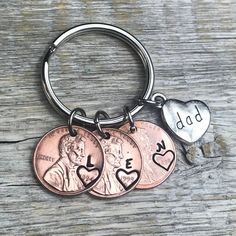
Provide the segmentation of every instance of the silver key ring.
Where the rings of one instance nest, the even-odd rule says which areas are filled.
[[[68,41],[76,35],[88,32],[101,32],[109,35],[119,39],[131,46],[141,59],[144,66],[145,73],[147,78],[146,85],[142,95],[140,96],[141,100],[147,100],[151,95],[154,84],[154,70],[151,59],[148,53],[142,44],[133,36],[124,30],[120,28],[108,24],[96,23],[89,24],[85,24],[77,26],[66,31],[56,38],[49,48],[43,60],[42,67],[42,78],[43,88],[47,98],[52,106],[59,112],[69,117],[72,111],[62,103],[53,90],[52,86],[50,82],[49,73],[49,62],[50,58],[59,46]],[[99,121],[103,127],[106,126],[112,126],[122,124],[127,118],[125,114],[119,116]],[[76,114],[73,121],[87,125],[95,125],[94,119],[86,117]],[[137,103],[130,111],[131,116],[133,116],[143,108],[143,104]]]

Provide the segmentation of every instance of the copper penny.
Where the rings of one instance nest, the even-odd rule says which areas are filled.
[[[101,145],[95,136],[89,131],[83,128],[77,126],[73,126],[77,133],[75,137],[70,136],[67,126],[63,126],[54,129],[45,134],[39,142],[35,150],[33,158],[33,165],[35,173],[37,177],[44,187],[57,194],[64,195],[76,195],[86,191],[92,188],[100,178],[103,170],[104,162],[104,154]]]
[[[176,164],[176,153],[174,144],[170,137],[163,129],[156,125],[152,123],[144,121],[135,121],[136,130],[133,134],[129,131],[130,127],[129,123],[127,123],[120,128],[122,130],[128,133],[136,142],[139,146],[142,153],[143,161],[143,168],[141,174],[141,178],[139,183],[136,188],[145,189],[152,188],[164,182],[170,175],[174,169]]]
[[[105,157],[104,155],[105,164],[104,171],[101,178],[98,183],[94,186],[90,192],[91,194],[99,197],[108,198],[117,197],[122,195],[130,191],[135,188],[138,183],[140,179],[140,174],[142,166],[142,160],[140,151],[137,145],[134,140],[121,130],[107,128],[102,131],[107,132],[111,135],[109,139],[102,139],[95,131],[95,134],[99,140],[103,148]]]

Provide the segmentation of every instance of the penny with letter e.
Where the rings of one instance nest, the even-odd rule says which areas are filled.
[[[140,182],[135,188],[144,189],[152,188],[164,182],[174,169],[176,162],[176,154],[174,144],[169,136],[163,129],[156,125],[150,122],[142,121],[139,120],[135,122],[136,131],[133,133],[130,132],[130,125],[131,124],[127,123],[120,128],[122,130],[128,133],[131,138],[132,136],[142,151],[143,165]]]
[[[104,161],[105,159],[104,171],[101,178],[98,183],[94,186],[90,192],[93,195],[104,198],[108,198],[117,197],[122,195],[130,191],[135,188],[138,183],[140,179],[140,174],[142,166],[142,162],[140,150],[134,140],[122,131],[120,130],[109,128],[104,128],[102,132],[109,133],[109,139],[101,138],[96,131],[95,134],[99,140],[101,144],[104,151]]]
[[[70,135],[67,127],[62,126],[54,129],[45,134],[38,144],[34,153],[33,160],[33,164],[35,173],[40,182],[49,190],[57,194],[64,195],[76,195],[86,191],[92,188],[100,178],[103,170],[104,162],[104,156],[102,148],[96,137],[89,131],[83,128],[76,126],[72,126],[78,135],[74,136]]]

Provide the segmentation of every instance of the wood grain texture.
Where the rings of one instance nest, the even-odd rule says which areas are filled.
[[[166,235],[175,236],[236,235],[236,163],[235,159],[236,147],[236,126],[236,4],[235,0],[169,0],[165,1],[117,0],[110,1],[64,0],[20,1],[0,1],[0,175],[0,235]],[[211,109],[212,115],[211,125],[207,133],[201,141],[190,147],[184,147],[175,139],[178,150],[178,163],[175,171],[167,181],[157,188],[144,191],[136,190],[120,198],[109,200],[98,200],[86,194],[76,197],[65,198],[53,195],[44,190],[34,176],[32,168],[32,154],[39,137],[56,126],[65,124],[66,120],[57,114],[49,104],[42,91],[40,79],[40,63],[44,52],[52,40],[65,30],[76,25],[90,22],[103,22],[113,24],[125,29],[137,37],[144,45],[152,57],[156,75],[155,90],[163,93],[168,97],[182,100],[197,99],[205,101]],[[59,50],[51,62],[50,73],[54,89],[63,102],[71,108],[81,105],[92,118],[97,109],[105,109],[110,115],[121,114],[123,104],[131,104],[142,90],[145,79],[141,63],[136,54],[120,41],[103,35],[88,34],[71,41]],[[136,117],[156,122],[161,125],[159,112],[147,107]]]

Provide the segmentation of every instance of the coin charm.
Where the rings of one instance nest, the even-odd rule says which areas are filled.
[[[163,105],[162,110],[162,116],[169,129],[182,141],[188,144],[195,142],[202,137],[207,130],[209,126],[210,122],[210,113],[209,109],[206,104],[201,101],[197,100],[187,101],[189,102],[183,102],[178,100],[172,99],[167,99]]]
[[[142,166],[142,160],[140,151],[137,145],[134,140],[122,131],[115,129],[107,128],[102,130],[110,135],[109,139],[102,139],[96,131],[95,134],[99,140],[103,148],[104,152],[104,158],[105,162],[104,171],[101,178],[98,183],[94,186],[90,192],[93,195],[104,198],[108,198],[117,197],[122,195],[130,191],[135,188],[138,183],[140,179],[140,174]]]
[[[120,128],[122,130],[126,132],[133,138],[140,148],[142,152],[143,164],[140,181],[136,187],[140,189],[145,189],[152,188],[164,182],[173,171],[176,163],[176,154],[174,144],[169,136],[163,129],[156,125],[150,122],[137,120],[135,123],[136,131],[132,133],[130,131],[130,125],[131,124],[127,123]]]
[[[43,138],[39,142],[35,150],[33,158],[33,165],[35,173],[40,182],[49,190],[57,194],[64,195],[76,195],[91,189],[99,180],[103,171],[104,161],[104,156],[102,148],[96,137],[89,131],[83,128],[77,126],[73,126],[74,131],[78,134],[74,137],[70,135],[66,126],[62,126],[52,130],[45,134]]]

